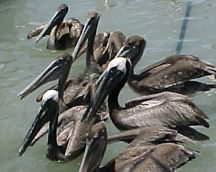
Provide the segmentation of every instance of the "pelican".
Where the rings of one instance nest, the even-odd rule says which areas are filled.
[[[197,157],[198,153],[194,151],[190,150],[186,148],[182,145],[176,144],[175,135],[171,132],[162,132],[159,130],[146,130],[151,132],[150,133],[146,132],[137,136],[122,152],[106,164],[100,167],[99,167],[104,156],[107,144],[107,133],[106,128],[103,122],[101,122],[94,125],[91,129],[88,134],[85,152],[82,161],[79,172],[97,172],[101,171],[112,172],[134,172],[138,171],[147,172],[163,172],[167,171],[174,172],[178,168],[182,166],[191,160]]]
[[[65,120],[67,121],[67,114],[64,118],[63,112],[73,107],[81,105],[88,105],[90,100],[89,97],[89,88],[93,82],[89,83],[88,74],[90,71],[94,72],[95,65],[91,65],[91,61],[92,56],[91,52],[91,48],[88,48],[86,59],[86,68],[85,77],[78,77],[78,79],[71,79],[66,81],[70,69],[72,64],[76,59],[78,52],[79,54],[80,47],[85,41],[87,37],[92,39],[88,39],[88,47],[92,46],[93,39],[96,32],[97,24],[99,20],[99,16],[96,12],[92,12],[90,16],[86,23],[79,41],[74,51],[72,56],[68,55],[62,56],[51,62],[49,66],[31,83],[18,94],[22,99],[29,94],[42,85],[50,81],[58,79],[58,85],[56,89],[59,93],[60,107],[59,112],[60,110],[60,119]],[[46,117],[42,122],[41,126],[36,133],[37,133],[32,140],[22,144],[26,147],[33,144],[48,132],[48,125],[44,124],[49,120]],[[65,123],[61,123],[61,120],[60,120],[61,126],[58,128],[63,128]],[[42,99],[43,95],[47,90],[40,95],[40,99]],[[95,75],[92,81],[96,77]],[[26,148],[22,149],[25,151]],[[43,128],[42,125],[45,125]]]
[[[62,112],[61,107],[62,103],[64,106],[64,93],[65,83],[71,66],[78,54],[80,49],[80,45],[82,45],[93,26],[96,26],[99,19],[97,13],[94,13],[87,21],[82,34],[76,46],[72,56],[70,55],[66,55],[53,61],[35,80],[20,93],[20,96],[25,96],[32,92],[43,84],[52,80],[59,79],[58,86],[58,90],[56,94],[50,94],[50,90],[52,93],[55,91],[51,89],[43,95],[42,101],[41,112],[35,119],[24,140],[24,141],[19,150],[19,154],[21,155],[24,153],[28,146],[32,144],[32,141],[44,135],[46,128],[42,128],[46,122],[50,121],[49,130],[53,131],[55,134],[52,134],[52,141],[55,135],[61,144],[60,149],[61,154],[59,156],[59,146],[55,144],[57,141],[53,141],[52,150],[50,154],[48,150],[48,157],[53,160],[63,160],[67,157],[71,158],[79,154],[83,147],[82,141],[82,137],[85,133],[86,128],[87,129],[90,122],[80,122],[80,118],[82,117],[82,109],[85,109],[88,104],[86,103],[79,104],[78,106],[73,106],[67,107],[68,110],[61,114],[62,115],[58,118],[60,112]],[[59,125],[58,129],[59,131],[56,135],[56,129],[58,124]],[[45,107],[46,102],[51,102],[51,106],[49,103]],[[49,114],[53,114],[53,116],[57,116],[51,118]],[[58,100],[57,102],[56,95],[58,92]],[[62,152],[62,147],[65,148]],[[64,158],[63,153],[66,153]],[[51,95],[53,96],[47,96],[47,94]],[[48,141],[50,137],[49,135]],[[54,129],[51,128],[54,127]]]
[[[99,19],[99,15],[95,12],[91,12],[90,14],[89,12],[89,18],[86,22],[84,28],[77,44],[73,52],[72,56],[68,54],[64,54],[59,57],[51,62],[45,70],[32,82],[17,95],[21,97],[21,100],[42,85],[47,83],[48,82],[58,79],[59,80],[58,85],[59,86],[55,87],[55,88],[59,90],[59,99],[66,104],[70,103],[79,91],[81,86],[85,88],[89,81],[85,79],[88,78],[88,74],[90,70],[93,74],[93,72],[97,72],[97,71],[96,67],[91,64],[93,60],[93,56],[91,52],[97,27]],[[78,57],[78,55],[83,45],[87,38],[88,38],[88,45],[87,47],[88,49],[86,57],[86,69],[85,74],[75,79],[74,78],[68,81],[67,80],[70,70],[72,64]],[[64,89],[66,89],[65,93]]]
[[[98,81],[99,85],[97,90],[95,94],[95,98],[93,102],[91,107],[87,110],[84,116],[91,119],[91,114],[94,114],[103,102],[108,95],[108,100],[109,114],[111,119],[117,128],[121,130],[126,130],[135,128],[152,126],[165,127],[175,129],[179,131],[182,135],[187,135],[187,130],[191,131],[190,126],[200,125],[209,128],[208,118],[206,114],[202,111],[193,103],[189,97],[176,93],[168,92],[164,92],[136,98],[126,103],[124,108],[119,105],[118,98],[119,94],[129,77],[130,72],[132,65],[130,59],[121,57],[121,53],[118,57],[114,58],[109,64],[107,68],[100,77]],[[123,55],[127,52],[122,52]]]
[[[156,93],[164,91],[172,91],[181,93],[186,94],[192,94],[198,91],[206,91],[212,88],[216,87],[215,85],[206,84],[195,81],[190,80],[205,76],[212,75],[216,75],[216,67],[213,65],[202,61],[197,57],[190,55],[178,55],[170,56],[145,68],[141,73],[137,74],[134,72],[134,68],[137,63],[140,59],[142,55],[145,48],[146,42],[143,37],[135,36],[129,37],[120,51],[125,51],[125,54],[121,57],[128,57],[129,52],[130,54],[129,58],[130,58],[133,66],[131,75],[128,80],[129,86],[135,91],[140,94],[147,94]]]
[[[94,79],[95,80],[96,80],[99,74],[104,71],[108,64],[116,55],[122,46],[125,40],[125,37],[123,33],[118,31],[109,33],[107,32],[100,33],[95,36],[95,32],[93,31],[91,35],[91,40],[89,40],[86,48],[79,50],[82,51],[78,54],[82,55],[85,51],[87,53],[86,58],[86,68],[84,74],[81,74],[79,77],[75,78],[70,78],[67,82],[65,86],[65,94],[64,100],[69,107],[73,105],[79,104],[86,101],[84,101],[81,97],[83,96],[78,96],[83,94],[83,90],[87,90],[84,88],[88,87],[88,84],[86,74],[90,73],[94,73],[96,75],[92,75]],[[44,93],[48,90],[51,89],[57,89],[57,86],[52,86],[37,97],[35,101],[40,102]],[[63,67],[61,68],[66,70],[67,66],[61,66]],[[75,85],[79,86],[75,88],[74,89]],[[78,97],[80,97],[79,99],[75,99]],[[76,95],[78,94],[80,90],[80,94]],[[95,28],[96,30],[96,25]],[[95,37],[95,41],[94,38]]]
[[[47,48],[50,49],[56,49],[61,50],[72,47],[76,47],[75,46],[82,32],[83,26],[78,19],[72,18],[65,20],[64,19],[68,11],[68,6],[65,4],[60,4],[56,11],[54,15],[48,23],[49,24],[44,24],[39,26],[29,33],[28,32],[27,38],[30,39],[37,36],[36,41],[36,43],[40,41],[41,39],[47,35],[49,36],[47,44]]]
[[[87,107],[83,105],[77,106],[65,111],[59,118],[58,93],[56,90],[48,90],[43,96],[42,103],[39,112],[34,121],[26,136],[22,145],[19,150],[19,155],[22,155],[26,150],[29,145],[35,137],[37,133],[43,125],[44,120],[49,120],[48,139],[48,148],[47,157],[51,160],[55,160],[67,161],[72,159],[81,154],[85,146],[86,133],[88,133],[94,123],[98,121],[97,116],[102,114],[96,114],[93,119],[81,121],[82,117]],[[147,128],[141,128],[128,131],[115,135],[109,137],[107,142],[112,143],[118,141],[122,141],[131,142],[132,140],[140,135],[145,135],[145,142],[158,143],[163,139],[166,141],[175,137],[175,142],[186,143],[194,143],[192,140],[185,137],[173,130],[165,128],[156,128],[151,127]]]
[[[97,34],[94,41],[93,48],[93,56],[95,63],[99,64],[100,70],[98,71],[102,72],[104,71],[108,64],[116,55],[120,49],[124,44],[125,40],[126,42],[126,37],[122,32],[118,31],[113,31],[115,32],[102,32]],[[87,47],[86,47],[82,49],[80,55],[81,55],[86,51]]]
[[[49,36],[47,44],[47,49],[52,49],[63,50],[69,48],[74,48],[82,32],[83,26],[78,19],[72,18],[65,20],[64,19],[68,11],[68,6],[65,4],[61,4],[57,9],[57,11],[51,19],[48,24],[44,24],[39,26],[26,35],[28,39],[32,39],[32,38],[37,36],[36,41],[37,43],[44,37],[48,35]],[[108,60],[110,60],[115,57],[115,56],[125,41],[126,37],[122,32],[118,31],[112,32],[102,32],[96,35],[94,42],[93,51],[94,56],[95,60],[101,67],[101,68],[105,68]],[[87,47],[83,47],[81,51],[79,55],[80,56],[87,51]]]
[[[83,150],[85,146],[85,141],[86,134],[91,126],[95,121],[91,120],[85,121],[85,120],[81,122],[82,116],[86,109],[86,105],[82,105],[73,107],[66,111],[59,117],[58,91],[54,90],[48,90],[43,96],[42,103],[39,112],[34,121],[31,127],[28,131],[23,143],[19,150],[20,157],[26,150],[29,145],[35,137],[37,133],[41,128],[44,124],[44,121],[49,121],[48,134],[48,147],[47,158],[57,161],[58,160],[63,161],[70,160],[78,156]]]
[[[82,95],[86,93],[85,89],[89,86],[88,81],[88,77],[89,73],[93,73],[95,74],[93,78],[97,78],[100,73],[103,72],[107,65],[109,61],[113,59],[117,52],[121,47],[122,46],[124,41],[125,41],[125,36],[120,32],[112,32],[108,34],[103,33],[99,33],[95,38],[98,21],[91,27],[95,27],[88,32],[88,42],[87,46],[84,50],[85,52],[86,50],[86,68],[84,74],[81,74],[79,77],[75,78],[70,78],[66,83],[64,89],[65,90],[64,95],[64,101],[67,106],[64,108],[62,108],[62,110],[66,110],[67,108],[78,104],[82,104],[82,103],[86,104],[86,100],[85,98],[84,100]],[[21,98],[23,98],[33,91],[28,88],[32,86],[29,86],[20,93],[19,94]],[[62,67],[62,73],[64,73],[64,69],[66,72],[70,66],[65,63],[61,63]],[[41,101],[43,94],[48,90],[46,90],[36,98],[37,101]],[[99,16],[96,12],[92,12],[94,13],[88,15],[93,17],[97,16],[99,21]],[[59,87],[57,86],[52,86],[52,87],[48,89],[56,89]],[[56,73],[51,75],[49,76],[51,77],[55,77],[56,79]],[[82,50],[81,49],[79,54],[83,54]],[[106,35],[108,35],[107,37],[106,39]]]

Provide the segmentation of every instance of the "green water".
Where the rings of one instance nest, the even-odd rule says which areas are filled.
[[[27,129],[30,125],[37,111],[39,105],[35,103],[34,98],[41,90],[21,101],[17,98],[16,94],[37,75],[53,58],[62,53],[44,49],[46,45],[46,40],[41,41],[38,45],[34,45],[34,41],[26,40],[26,34],[38,24],[45,23],[54,12],[57,6],[63,2],[68,4],[70,8],[68,16],[77,17],[84,23],[89,9],[95,9],[101,13],[101,18],[99,27],[99,31],[115,31],[119,30],[125,33],[127,36],[136,34],[144,36],[147,41],[147,48],[143,57],[137,67],[138,71],[146,65],[154,62],[163,57],[174,54],[183,15],[185,8],[185,1],[181,0],[112,0],[104,6],[104,0],[96,0],[62,1],[54,0],[50,1],[32,0],[0,0],[0,73],[0,107],[1,111],[0,120],[0,171],[3,172],[61,172],[78,171],[80,161],[81,157],[71,162],[62,164],[49,161],[45,158],[46,146],[46,137],[36,145],[25,153],[23,157],[18,157],[18,148],[21,143]],[[215,0],[195,0],[193,4],[192,10],[185,41],[182,53],[195,55],[206,61],[216,64],[216,36],[215,32],[216,24],[215,18],[216,4]],[[210,119],[211,129],[200,129],[211,137],[210,141],[193,147],[201,152],[201,156],[178,171],[197,172],[214,172],[216,169],[215,158],[216,160],[216,136],[215,132],[216,120],[215,112],[216,108],[215,104],[216,102],[215,89],[208,93],[200,94],[193,98],[197,105],[203,109],[208,115]],[[108,148],[106,155],[105,160],[111,159],[124,146],[121,144],[116,144]],[[121,95],[121,103],[137,95],[130,90],[127,87]],[[73,72],[77,73],[82,71],[83,62],[82,61],[73,66]]]

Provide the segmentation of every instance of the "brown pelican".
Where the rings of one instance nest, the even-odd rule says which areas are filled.
[[[60,145],[64,145],[63,154],[65,150],[65,156],[70,158],[76,155],[81,151],[84,145],[81,141],[84,134],[85,136],[85,131],[91,123],[91,121],[87,123],[85,122],[80,123],[80,119],[82,116],[82,109],[85,109],[88,104],[81,103],[85,105],[74,106],[68,110],[61,114],[58,121],[59,112],[64,111],[59,109],[64,102],[64,92],[65,84],[72,62],[75,60],[80,49],[80,45],[82,45],[90,31],[92,27],[97,25],[99,17],[95,12],[86,23],[81,36],[76,46],[72,56],[66,55],[53,61],[35,80],[20,93],[20,96],[25,96],[36,89],[43,84],[52,80],[59,79],[58,86],[58,95],[59,101],[56,100],[56,93],[51,96],[47,96],[47,94],[50,95],[50,90],[42,96],[44,97],[42,103],[41,112],[35,119],[32,126],[28,132],[21,147],[19,151],[21,156],[25,151],[26,149],[31,143],[35,138],[35,137],[47,121],[50,121],[49,132],[54,127],[53,132],[57,133],[56,132],[57,125],[59,125],[58,130],[58,134],[53,134],[51,138],[57,137],[58,140],[62,140]],[[55,140],[53,148],[51,153],[47,153],[49,158],[55,160],[60,159],[64,159],[63,155],[59,156],[59,151],[54,150],[58,147]],[[40,132],[38,137],[40,137],[44,134],[44,130],[42,130],[42,135]],[[43,105],[48,101],[52,103],[45,106]],[[52,116],[57,116],[51,118],[48,114],[55,114]],[[51,89],[51,93],[55,92]],[[56,108],[53,107],[55,104]],[[51,124],[56,126],[51,126]]]
[[[93,57],[96,63],[99,65],[101,73],[105,68],[106,68],[108,64],[116,55],[120,49],[123,45],[126,39],[126,37],[123,33],[119,31],[114,31],[116,32],[102,32],[97,34],[94,41],[93,48]],[[80,55],[84,53],[85,52],[87,48],[83,48],[81,51]]]
[[[102,72],[110,60],[112,60],[116,54],[123,44],[125,40],[125,36],[121,32],[101,33],[100,33],[95,37],[97,27],[97,23],[91,27],[95,27],[89,32],[88,41],[87,47],[80,53],[78,54],[84,54],[82,53],[86,51],[86,69],[84,73],[78,77],[69,79],[65,85],[65,88],[64,101],[68,106],[69,107],[79,104],[86,103],[86,102],[81,95],[85,94],[86,87],[88,87],[88,82],[87,78],[89,73],[96,73],[95,78]],[[28,89],[30,88],[28,86],[26,90],[25,88],[19,95],[23,98],[28,94],[33,91]],[[68,70],[69,65],[62,63],[62,74],[64,73],[63,70]],[[42,98],[42,96],[47,90],[42,93],[42,94],[37,97],[37,101],[40,101]],[[97,15],[99,19],[99,17],[97,13],[93,13],[89,15],[93,17]],[[59,88],[56,86],[54,86],[48,89],[55,89]],[[56,74],[52,74],[53,76],[50,75],[50,77],[53,77]],[[60,110],[65,110],[66,107]],[[53,63],[55,62],[50,62]]]
[[[85,151],[82,162],[80,167],[79,172],[97,172],[101,171],[112,172],[134,172],[138,171],[147,172],[166,172],[164,171],[174,172],[178,168],[182,166],[191,160],[197,157],[198,153],[194,151],[188,149],[183,146],[176,143],[175,133],[170,132],[166,132],[158,130],[146,130],[150,132],[144,132],[137,136],[135,140],[130,143],[122,152],[102,167],[99,167],[104,156],[107,144],[107,133],[106,128],[103,122],[100,122],[93,126],[89,132]]]
[[[26,38],[30,39],[37,36],[36,42],[37,42],[41,39],[47,35],[49,36],[47,44],[47,48],[50,49],[65,49],[70,48],[75,46],[81,34],[82,30],[84,26],[82,25],[78,19],[71,18],[66,20],[63,19],[66,15],[68,11],[68,7],[66,4],[62,4],[58,7],[57,11],[48,24],[46,24],[39,26],[28,34]],[[122,46],[125,41],[125,35],[121,32],[118,31],[114,32],[103,32],[96,35],[93,48],[93,52],[95,60],[103,69],[106,65],[108,60],[110,60],[115,57],[115,56],[118,51]],[[79,56],[83,54],[86,51],[87,47],[83,47],[82,51],[80,52]]]
[[[88,76],[88,73],[93,73],[96,75],[92,76],[96,79],[101,72],[104,71],[107,65],[115,56],[122,46],[124,41],[125,41],[125,36],[120,32],[105,32],[97,34],[96,37],[95,37],[95,32],[91,33],[91,38],[88,42],[87,47],[84,47],[86,48],[79,50],[81,51],[80,55],[81,55],[85,52],[87,53],[86,58],[86,68],[85,73],[76,78],[70,78],[67,82],[65,86],[65,93],[64,100],[69,107],[78,104],[86,102],[81,98],[82,96],[78,99],[76,98],[83,94],[83,90],[88,86],[88,81],[86,76]],[[36,98],[37,102],[41,101],[43,94],[48,90],[46,90]],[[57,86],[54,86],[48,89],[57,89]],[[61,66],[63,67],[61,68],[66,70],[67,66]],[[75,85],[77,86],[75,89]],[[96,25],[95,28],[96,30]]]
[[[83,151],[85,144],[84,140],[91,127],[97,120],[96,118],[89,120],[85,120],[81,121],[82,117],[86,109],[86,106],[82,105],[74,107],[66,111],[59,117],[58,94],[57,90],[48,90],[43,96],[41,107],[38,114],[35,119],[24,140],[23,144],[18,151],[21,156],[24,153],[31,142],[35,137],[37,133],[43,125],[46,120],[50,121],[49,125],[48,140],[48,150],[47,157],[52,160],[63,160],[61,161],[69,160],[76,157]],[[170,138],[175,137],[176,142],[187,143],[193,143],[193,141],[179,134],[174,130],[169,129],[165,128],[154,128],[140,128],[128,131],[109,137],[108,142],[121,141],[125,141],[130,142],[136,137],[140,135],[145,135],[145,142],[158,143],[163,139],[167,141]]]
[[[48,90],[43,96],[41,107],[38,114],[35,119],[25,138],[23,143],[19,150],[19,155],[22,155],[25,151],[38,132],[44,124],[44,121],[49,121],[48,134],[48,150],[47,157],[52,160],[69,160],[79,155],[83,150],[85,145],[85,141],[86,134],[91,126],[97,119],[91,120],[85,121],[85,120],[81,122],[82,117],[87,107],[83,105],[73,107],[66,111],[59,117],[58,91],[54,90]]]
[[[88,85],[88,81],[86,75],[87,71],[89,73],[94,73],[93,77],[96,79],[101,72],[105,69],[107,65],[115,56],[122,46],[124,41],[125,41],[125,37],[122,32],[105,32],[97,34],[96,37],[95,37],[95,32],[93,32],[90,37],[91,37],[86,47],[80,50],[81,51],[80,55],[81,55],[85,52],[87,53],[86,58],[86,68],[85,73],[76,78],[70,78],[67,82],[65,86],[65,93],[64,100],[69,107],[78,103],[79,104],[86,101],[81,98],[82,96],[78,99],[79,95],[82,95],[85,91],[83,92]],[[36,98],[37,102],[41,101],[43,94],[48,90],[46,90]],[[54,86],[48,89],[57,89],[57,86]],[[67,67],[62,66],[63,67],[61,68],[66,70]],[[77,86],[78,87],[74,88],[76,84]],[[80,92],[80,94],[76,94]],[[96,30],[96,25],[95,28]],[[70,99],[73,98],[75,99]]]
[[[88,45],[87,47],[88,49],[86,57],[86,70],[85,74],[89,72],[90,71],[95,72],[97,69],[91,64],[93,60],[92,56],[93,56],[91,52],[97,27],[99,19],[99,15],[95,12],[92,12],[88,14],[90,15],[90,16],[88,20],[87,20],[81,35],[77,44],[73,52],[72,56],[68,54],[64,54],[59,57],[51,62],[45,70],[31,83],[18,94],[21,98],[23,98],[35,90],[42,85],[46,83],[57,79],[59,80],[57,89],[59,90],[59,97],[62,102],[66,102],[66,104],[70,102],[69,100],[73,99],[80,88],[80,85],[84,87],[88,84],[88,80],[84,80],[87,78],[83,75],[81,76],[76,79],[73,79],[66,82],[66,80],[67,80],[72,63],[76,60],[81,49],[81,48],[88,37]],[[64,92],[64,89],[66,89],[66,92]]]
[[[110,117],[113,122],[118,129],[122,130],[126,130],[141,127],[155,126],[162,127],[166,127],[175,129],[182,133],[183,135],[187,135],[187,130],[191,130],[190,126],[199,125],[209,127],[208,119],[207,115],[203,112],[193,103],[189,97],[176,93],[168,92],[164,92],[147,96],[143,96],[132,100],[127,103],[124,108],[119,105],[118,98],[120,92],[123,87],[128,79],[132,65],[130,59],[121,57],[121,53],[118,57],[114,58],[109,64],[107,68],[104,72],[100,77],[98,82],[100,83],[97,90],[95,94],[95,98],[93,102],[91,107],[89,108],[84,116],[88,116],[88,118],[91,118],[91,114],[94,114],[103,102],[108,95],[108,104]],[[122,54],[126,54],[123,51]]]
[[[66,119],[68,119],[68,115],[64,115],[64,111],[72,107],[80,105],[88,105],[89,101],[89,97],[88,90],[90,85],[89,80],[86,80],[87,77],[79,79],[66,81],[72,63],[75,59],[80,49],[76,47],[73,53],[76,52],[76,55],[67,55],[52,61],[48,67],[29,85],[22,91],[18,94],[23,98],[33,91],[42,85],[50,81],[57,79],[59,80],[58,85],[55,89],[59,91],[60,107],[60,118],[59,122],[62,125],[58,128],[64,128],[64,123],[61,123],[61,119],[62,120],[70,121]],[[97,13],[93,12],[86,24],[83,30],[83,38],[81,35],[80,40],[84,40],[78,42],[78,47],[85,41],[85,34],[89,38],[87,47],[93,46],[92,45],[94,34],[91,33],[96,33],[97,23],[98,23],[99,17]],[[33,140],[31,141],[24,141],[22,150],[25,150],[19,152],[24,152],[27,147],[31,144],[33,144],[44,135],[48,132],[48,126],[46,125],[42,128],[41,128],[48,120],[46,117],[42,122],[41,126],[36,133],[38,134],[31,137],[35,137],[27,140]],[[94,66],[90,65],[92,56],[91,51],[87,51],[87,61],[86,63],[87,67],[86,72],[93,71]],[[90,50],[92,48],[87,48]],[[74,56],[74,60],[73,59]]]
[[[190,80],[209,75],[216,75],[216,66],[203,62],[197,57],[189,55],[178,55],[170,56],[156,63],[146,67],[141,73],[137,74],[134,72],[134,68],[137,63],[140,59],[143,53],[146,43],[143,37],[136,36],[129,37],[120,51],[124,51],[125,49],[125,54],[122,54],[122,57],[128,57],[129,52],[130,54],[129,58],[131,59],[133,67],[132,69],[132,73],[128,81],[129,86],[138,93],[143,94],[155,93],[163,91],[172,91],[186,94],[190,94],[199,91],[205,91],[216,87],[215,85],[209,85],[195,81],[190,81]]]
[[[72,18],[65,20],[64,19],[68,11],[68,6],[65,4],[61,4],[57,9],[57,10],[54,15],[48,23],[43,25],[39,26],[28,34],[26,38],[30,39],[33,37],[37,36],[36,41],[37,42],[38,42],[44,37],[47,35],[49,36],[47,44],[47,48],[50,49],[60,49],[60,50],[72,47],[76,47],[75,46],[81,34],[83,27],[83,26],[78,19]]]

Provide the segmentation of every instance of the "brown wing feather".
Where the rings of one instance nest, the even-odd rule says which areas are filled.
[[[143,96],[132,99],[125,104],[126,108],[129,108],[137,105],[143,102],[143,101],[154,100],[186,100],[190,101],[191,99],[190,97],[180,94],[172,92],[165,91],[160,93],[148,95],[147,96]]]
[[[202,125],[206,127],[210,127],[207,121],[207,116],[194,104],[189,100],[182,97],[178,98],[162,99],[160,97],[155,97],[149,100],[145,100],[141,102],[135,106],[131,107],[127,107],[119,111],[112,115],[112,119],[119,124],[115,124],[121,129],[128,129],[140,127],[161,126],[175,128],[179,126]]]
[[[69,137],[66,135],[70,133],[65,131],[67,131],[67,128],[73,128],[73,124],[79,119],[79,116],[80,112],[84,106],[75,106],[77,107],[73,107],[66,111],[60,114],[58,120],[58,128],[57,133],[58,137],[57,138],[58,142],[64,145],[65,144],[64,140],[67,141],[68,139],[65,140],[65,138]],[[39,139],[45,135],[48,131],[49,126],[48,123],[47,124],[43,126],[34,139],[31,144],[32,145],[34,145]],[[60,136],[62,137],[59,137]]]
[[[142,127],[134,129],[127,130],[110,136],[108,138],[108,143],[112,142],[121,141],[129,142],[128,148],[131,147],[132,147],[155,144],[166,142],[173,142],[186,143],[193,144],[196,142],[195,141],[191,139],[180,134],[175,130],[163,127],[156,127],[152,126],[154,127]]]
[[[200,61],[198,57],[192,56],[180,55],[182,56],[171,56],[146,68],[142,73],[137,76],[138,80],[132,80],[130,84],[136,87],[142,87],[146,86],[151,87],[157,89],[161,89],[176,85],[176,84],[180,84],[189,80],[212,74],[216,75],[216,69],[214,65],[211,65]]]
[[[79,20],[74,18],[69,18],[71,19],[64,20],[58,28],[58,30],[56,32],[56,36],[57,40],[60,40],[63,36],[67,34],[69,38],[75,41],[76,42],[79,38],[81,34],[83,28],[83,24],[81,24]]]
[[[138,171],[146,172],[150,172],[148,171],[155,172],[173,172],[178,168],[185,164],[191,160],[197,157],[199,154],[198,152],[187,149],[184,146],[172,143],[163,143],[165,144],[160,144],[155,146],[143,147],[136,147],[129,149],[125,150],[112,160],[108,163],[102,168],[106,167],[106,168],[110,165],[114,164],[116,165],[112,167],[116,170],[114,171],[123,172],[140,172]]]
[[[147,171],[156,172],[165,172],[170,171],[170,172],[174,171],[189,161],[195,158],[198,154],[197,152],[193,151],[191,151],[180,145],[168,143],[169,144],[162,144],[154,147],[147,152],[145,153],[133,160],[133,162],[129,164],[130,168],[129,172],[137,172],[141,170],[141,169],[145,169],[144,171],[149,172]]]

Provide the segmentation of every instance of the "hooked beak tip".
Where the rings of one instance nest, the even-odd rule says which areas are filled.
[[[37,45],[41,39],[42,38],[36,38],[35,43],[35,45]]]
[[[21,92],[20,91],[17,95],[17,96],[20,100],[24,100],[23,99],[25,96],[26,95]]]
[[[25,149],[23,145],[19,148],[18,152],[18,156],[22,156],[24,154],[25,150]]]
[[[38,43],[41,39],[42,38],[37,38],[35,41],[36,46]]]
[[[19,93],[18,92],[17,97],[19,97],[22,101],[23,96]]]

